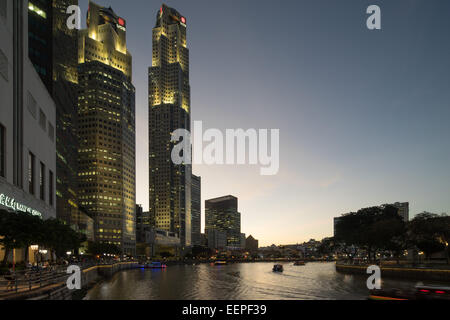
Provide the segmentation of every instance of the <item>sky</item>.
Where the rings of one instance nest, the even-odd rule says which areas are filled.
[[[190,53],[191,121],[203,121],[203,129],[280,129],[280,170],[276,176],[260,176],[258,166],[193,165],[193,173],[202,176],[202,226],[204,226],[204,200],[230,194],[238,197],[243,232],[260,240],[260,245],[301,243],[312,238],[319,240],[333,234],[333,217],[365,207],[400,201],[410,203],[410,217],[421,212],[450,213],[450,39],[450,2],[445,0],[398,0],[394,1],[334,0],[174,0],[165,2],[187,18],[187,34]],[[137,164],[137,202],[148,208],[148,68],[151,64],[152,32],[161,1],[143,0],[96,0],[98,4],[112,7],[117,14],[127,20],[128,49],[133,57],[133,82],[136,88]],[[378,5],[381,9],[381,30],[367,30],[368,5]],[[79,0],[85,16],[88,0]]]

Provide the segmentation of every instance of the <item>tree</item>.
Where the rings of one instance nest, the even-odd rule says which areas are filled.
[[[400,244],[395,241],[396,238],[400,239],[405,232],[404,223],[402,219],[398,214],[398,208],[388,205],[381,207],[374,207],[364,208],[355,213],[350,213],[340,217],[336,225],[336,233],[335,240],[341,243],[344,248],[352,245],[361,248],[366,249],[369,260],[375,259],[376,250],[391,248],[399,251]]]
[[[88,244],[88,248],[87,250],[88,254],[94,255],[101,255],[105,254],[120,255],[121,251],[119,247],[113,244],[106,243],[97,241],[95,242],[89,241]]]
[[[448,242],[450,239],[449,235],[450,231],[450,217],[444,215],[442,216],[435,214],[425,212],[417,215],[408,225],[408,236],[409,242],[420,250],[424,252],[427,259],[429,258],[431,254],[442,251],[446,251],[447,260],[449,259],[448,252]]]

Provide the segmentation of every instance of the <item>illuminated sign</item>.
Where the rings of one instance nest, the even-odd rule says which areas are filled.
[[[0,194],[0,205],[18,212],[30,213],[34,216],[38,216],[38,217],[42,218],[42,214],[38,211],[18,202],[15,201],[15,199],[8,196],[4,194]]]

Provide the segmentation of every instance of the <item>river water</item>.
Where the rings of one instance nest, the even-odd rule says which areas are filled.
[[[284,263],[284,273],[278,273],[272,272],[273,263],[241,263],[218,266],[207,264],[170,266],[165,270],[153,269],[134,269],[117,273],[110,279],[100,283],[88,292],[85,299],[98,300],[239,300],[283,300],[294,299],[298,300],[323,299],[331,300],[340,299],[344,300],[366,299],[368,295],[366,284],[367,277],[341,274],[336,272],[334,263],[311,262],[303,266],[295,266],[291,263]],[[400,281],[385,279],[381,282],[383,288],[393,287],[411,288],[417,283],[413,281]]]

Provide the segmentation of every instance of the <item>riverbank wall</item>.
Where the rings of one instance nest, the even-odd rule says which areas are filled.
[[[384,277],[396,279],[405,279],[421,281],[433,281],[450,282],[450,270],[443,269],[425,268],[399,267],[386,267],[380,266],[381,273],[381,277]],[[358,266],[350,265],[336,264],[336,271],[341,273],[352,274],[367,275],[367,266]]]
[[[111,277],[117,272],[130,269],[138,268],[140,266],[135,262],[121,262],[108,265],[96,265],[82,270],[81,281],[82,290],[69,290],[65,281],[57,283],[33,290],[10,295],[2,298],[5,300],[71,300],[79,296],[84,296],[84,294],[79,294],[86,291],[100,281]]]

